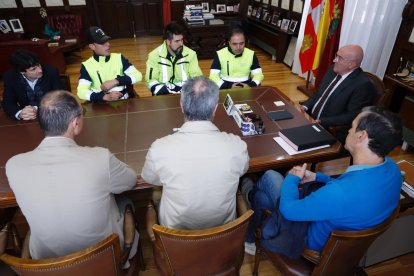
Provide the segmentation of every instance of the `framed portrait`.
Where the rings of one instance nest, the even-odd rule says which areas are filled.
[[[229,5],[227,6],[226,7],[226,11],[229,12],[234,12],[234,7]]]
[[[298,21],[294,20],[291,20],[288,30],[291,32],[295,32],[297,25]]]
[[[217,13],[225,13],[226,11],[226,5],[224,4],[216,4],[216,9]]]
[[[282,23],[282,19],[279,19],[277,22],[277,27],[279,27],[280,28]]]
[[[11,31],[10,27],[7,22],[6,20],[0,20],[0,29],[2,32],[3,33],[7,33]]]
[[[259,7],[256,13],[256,18],[259,19],[261,18],[262,12],[262,7]]]
[[[264,14],[262,18],[263,21],[267,21],[269,16],[269,13],[266,11],[264,11]]]
[[[277,13],[273,14],[272,18],[271,19],[271,24],[273,25],[277,25],[277,23],[279,18],[279,14],[275,14]]]
[[[252,15],[252,11],[253,9],[251,5],[249,5],[248,8],[247,12],[247,16],[251,16]]]
[[[10,19],[9,22],[13,31],[13,32],[17,33],[15,32],[24,32],[23,28],[19,19]]]
[[[281,30],[286,31],[287,33],[289,26],[290,20],[288,19],[283,19],[281,25]]]
[[[208,11],[209,13],[209,3],[207,2],[203,2],[202,5],[202,11],[207,13]]]
[[[255,17],[257,13],[257,9],[255,8],[253,8],[252,11],[251,16],[254,17]]]

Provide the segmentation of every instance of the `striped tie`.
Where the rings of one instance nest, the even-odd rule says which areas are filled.
[[[339,75],[338,74],[328,87],[323,94],[320,99],[314,107],[311,115],[314,119],[319,119],[319,115],[321,110],[328,98],[332,90],[341,78],[343,76]]]

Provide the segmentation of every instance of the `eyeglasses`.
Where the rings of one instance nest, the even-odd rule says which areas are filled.
[[[354,61],[351,59],[346,59],[343,57],[337,54],[336,53],[334,60],[335,61],[339,62],[348,61]]]

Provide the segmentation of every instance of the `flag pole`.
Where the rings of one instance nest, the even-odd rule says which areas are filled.
[[[311,96],[314,94],[315,90],[313,86],[314,85],[309,85],[310,83],[310,72],[311,72],[310,70],[307,72],[306,83],[305,85],[297,86],[297,89],[306,95],[310,97]]]

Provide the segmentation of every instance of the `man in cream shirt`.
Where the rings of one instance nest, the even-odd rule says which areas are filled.
[[[237,136],[220,131],[212,122],[218,103],[218,86],[212,81],[204,77],[197,77],[187,81],[181,90],[181,107],[185,118],[185,122],[178,132],[155,141],[149,149],[141,176],[146,182],[163,187],[158,216],[161,225],[176,229],[204,229],[226,224],[236,218],[236,193],[240,177],[247,171],[249,158],[246,143]]]

